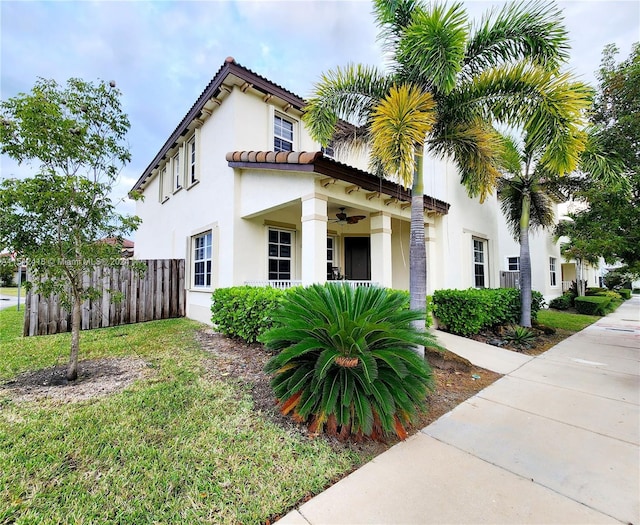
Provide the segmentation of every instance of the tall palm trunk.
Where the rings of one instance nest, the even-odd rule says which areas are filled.
[[[426,312],[426,280],[427,276],[424,219],[424,190],[422,174],[423,164],[423,157],[421,149],[415,156],[416,161],[412,187],[410,242],[410,309]],[[421,330],[425,330],[425,321],[414,321],[414,326]],[[424,356],[424,347],[416,347],[416,351],[419,355]]]
[[[530,210],[531,206],[531,196],[528,188],[526,188],[523,196],[520,220],[520,286],[521,310],[520,325],[524,327],[531,327],[531,294],[532,296],[531,263],[529,241]]]

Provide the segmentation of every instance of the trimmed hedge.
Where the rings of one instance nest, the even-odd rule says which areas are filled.
[[[574,303],[578,313],[590,315],[605,315],[607,308],[612,301],[611,297],[603,296],[584,296],[580,297],[576,297]]]
[[[276,309],[285,301],[287,296],[294,288],[284,290],[268,287],[237,286],[237,287],[222,288],[215,290],[212,296],[211,319],[219,332],[230,337],[238,338],[250,343],[256,342],[259,336],[274,326],[273,319]],[[396,294],[402,297],[406,309],[409,309],[410,296],[408,291],[400,290],[387,290],[391,294]],[[425,323],[428,328],[432,321],[431,316],[427,314]],[[427,313],[429,313],[431,301],[427,298]]]
[[[626,288],[622,288],[616,291],[621,295],[624,300],[627,300],[631,298],[631,290]]]
[[[236,286],[238,287],[221,288],[214,291],[212,297],[212,322],[220,332],[228,336],[238,338],[250,343],[255,342],[259,336],[273,326],[272,318],[274,311],[283,301],[288,291],[269,287]]]
[[[607,288],[597,287],[587,287],[585,291],[585,295],[588,296],[594,296],[607,291],[609,290]]]
[[[465,336],[473,335],[491,326],[518,323],[520,319],[520,291],[512,288],[501,288],[497,289],[440,290],[433,294],[433,311],[440,324],[445,326],[449,332]],[[532,320],[536,319],[537,313],[544,305],[543,295],[536,291],[532,291]]]

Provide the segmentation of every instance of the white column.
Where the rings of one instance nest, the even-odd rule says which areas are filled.
[[[302,214],[301,221],[302,225],[301,254],[301,276],[303,285],[326,282],[327,272],[327,196],[311,194],[302,198]]]
[[[392,287],[392,268],[391,217],[387,213],[381,212],[370,214],[371,254],[371,277],[373,281],[384,287]]]

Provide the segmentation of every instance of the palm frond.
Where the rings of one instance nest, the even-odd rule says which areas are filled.
[[[448,93],[455,87],[456,79],[462,67],[464,57],[468,26],[466,12],[461,3],[456,3],[449,7],[437,3],[428,10],[421,11],[414,14],[412,23],[406,27],[397,48],[396,59],[400,65],[401,75],[403,80],[421,84],[427,89]]]
[[[532,144],[545,145],[544,162],[557,173],[566,173],[575,169],[586,142],[586,135],[581,129],[584,122],[584,114],[591,103],[592,89],[584,83],[577,82],[570,73],[556,74],[544,70],[530,63],[521,63],[492,69],[484,72],[471,83],[466,84],[465,88],[474,92],[475,96],[485,95],[485,101],[493,111],[494,116],[498,121],[522,126],[526,130]],[[473,99],[468,93],[465,98]]]
[[[471,197],[479,196],[482,203],[490,193],[491,194],[501,174],[500,170],[502,154],[504,143],[497,131],[481,120],[477,120],[467,123],[441,123],[441,127],[430,135],[427,145],[431,151],[441,156],[450,156],[456,163],[461,174],[461,182]]]
[[[492,10],[473,26],[467,46],[463,73],[470,78],[487,69],[503,64],[515,62],[527,59],[548,70],[553,71],[557,69],[560,63],[568,59],[569,42],[567,30],[562,23],[563,19],[561,10],[552,2],[538,0],[530,2],[508,2],[501,10]]]
[[[303,119],[312,138],[326,146],[333,137],[339,120],[343,120],[358,128],[366,125],[373,109],[380,99],[385,96],[392,84],[391,78],[381,72],[377,68],[368,66],[351,64],[345,67],[333,69],[322,75],[321,80],[315,84],[313,94],[309,99],[305,108]]]
[[[585,148],[580,157],[579,166],[579,170],[583,173],[587,174],[595,181],[609,187],[619,188],[624,192],[629,192],[631,188],[629,180],[623,176],[624,168],[624,164],[620,158],[613,152],[606,148],[602,142],[599,130],[593,127],[589,127],[586,131],[587,137]]]
[[[507,173],[513,175],[520,175],[522,171],[522,156],[516,140],[513,136],[503,135],[502,138],[503,143],[502,154],[500,159],[501,167]]]
[[[380,30],[378,37],[386,51],[394,54],[398,42],[407,26],[411,25],[414,15],[423,10],[424,6],[421,0],[374,0],[374,6],[373,13]]]
[[[530,197],[529,228],[533,230],[550,226],[554,224],[553,198],[540,182],[540,173],[530,177],[516,176],[500,179],[498,186],[498,194],[502,212],[507,222],[507,227],[517,242],[520,236],[520,221],[524,197],[527,192]]]
[[[373,113],[371,124],[372,145],[372,156],[379,160],[386,172],[391,175],[396,175],[400,182],[406,187],[411,185],[414,178],[416,145],[421,151],[427,135],[435,121],[434,107],[435,103],[430,93],[422,91],[414,86],[402,85],[398,87],[392,87],[389,93],[376,107]]]

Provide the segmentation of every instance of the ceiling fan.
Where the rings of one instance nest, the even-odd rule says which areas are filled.
[[[345,207],[340,208],[340,212],[336,214],[336,219],[333,219],[333,221],[343,224],[355,224],[361,220],[365,219],[367,217],[363,215],[358,215],[348,216],[345,212]]]

